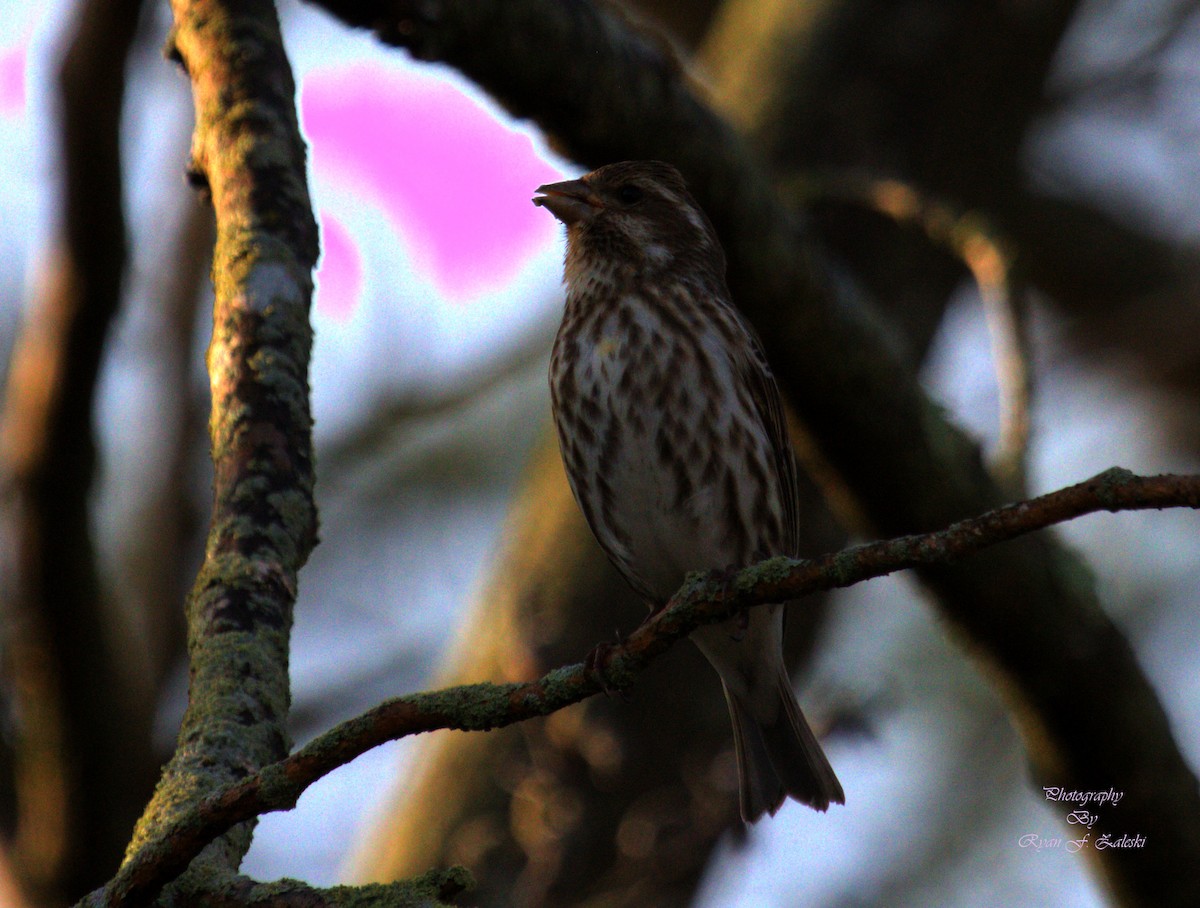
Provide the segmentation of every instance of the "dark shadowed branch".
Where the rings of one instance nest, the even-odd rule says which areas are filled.
[[[1200,359],[1191,340],[1200,332],[1200,310],[1194,304],[1197,261],[1193,240],[1138,227],[1105,191],[1062,191],[1061,172],[1047,172],[1030,144],[1097,102],[1096,92],[1122,98],[1123,103],[1148,103],[1153,94],[1176,90],[1164,54],[1194,20],[1195,3],[1160,2],[1139,26],[1136,47],[1100,65],[1079,65],[1078,48],[1095,37],[1096,7],[1076,0],[1051,0],[1023,10],[1009,0],[899,4],[889,0],[816,0],[801,6],[730,0],[722,7],[727,47],[738,47],[745,30],[770,34],[775,59],[735,80],[725,78],[725,56],[711,55],[724,111],[751,110],[759,115],[745,129],[782,170],[856,169],[898,178],[962,209],[980,211],[1018,247],[1024,277],[1046,295],[1051,308],[1066,313],[1065,330],[1101,363],[1110,363],[1114,347],[1133,359],[1141,375],[1182,385],[1193,397],[1200,384]],[[924,296],[930,289],[943,300],[960,278],[928,255],[842,205],[818,205],[813,217],[817,230],[898,319],[931,308]],[[1067,167],[1083,166],[1088,139],[1066,154]],[[1180,425],[1193,448],[1197,440],[1193,419]]]
[[[58,76],[62,200],[57,237],[16,342],[0,422],[0,483],[5,523],[0,528],[0,604],[5,678],[16,698],[13,764],[17,817],[7,843],[27,894],[45,904],[59,904],[102,882],[118,859],[156,772],[149,747],[153,697],[147,678],[137,677],[122,649],[119,620],[101,586],[89,520],[89,501],[95,469],[94,399],[108,331],[119,310],[127,253],[120,164],[120,128],[125,91],[125,62],[134,41],[141,0],[94,0],[79,5]]]
[[[693,573],[664,609],[639,626],[625,641],[605,649],[595,665],[578,664],[561,667],[532,682],[501,684],[480,683],[391,699],[322,735],[289,756],[230,786],[175,818],[157,842],[128,862],[108,891],[107,906],[145,905],[212,840],[237,824],[268,811],[290,809],[311,783],[377,745],[410,735],[442,729],[485,731],[548,714],[605,690],[626,690],[644,667],[698,627],[726,620],[739,609],[797,598],[922,565],[952,563],[1003,542],[1091,513],[1176,507],[1200,508],[1200,475],[1140,477],[1116,467],[1076,485],[956,523],[941,531],[876,542],[808,560],[774,558],[743,570],[732,578]]]
[[[968,270],[974,279],[990,330],[999,401],[999,438],[990,464],[998,483],[1018,496],[1026,487],[1033,377],[1025,281],[1015,263],[1015,245],[978,211],[962,211],[946,202],[928,197],[912,184],[856,172],[796,178],[786,189],[799,201],[808,204],[834,201],[857,205],[881,213],[898,224],[918,228],[935,245],[950,251]]]

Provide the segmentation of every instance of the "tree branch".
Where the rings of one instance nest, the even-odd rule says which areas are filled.
[[[990,470],[998,483],[1018,496],[1025,491],[1032,401],[1033,372],[1026,283],[1016,263],[1016,245],[993,226],[980,211],[962,211],[944,201],[933,199],[909,183],[853,171],[832,173],[822,176],[802,175],[784,184],[789,195],[806,204],[834,201],[857,205],[889,217],[894,223],[919,227],[933,244],[948,250],[969,270],[975,282],[989,328],[999,401],[999,435]]]
[[[216,889],[204,893],[198,908],[368,908],[373,905],[382,908],[442,908],[458,895],[471,889],[474,881],[464,869],[456,868],[430,871],[415,879],[359,886],[337,886],[321,889],[296,880],[286,879],[271,883],[259,883],[244,877],[233,879]]]
[[[168,51],[191,76],[195,106],[191,175],[210,192],[218,227],[212,272],[215,291],[213,335],[208,355],[212,400],[210,427],[214,473],[213,512],[204,561],[188,600],[189,700],[175,753],[138,826],[126,856],[127,867],[161,846],[175,823],[196,802],[287,754],[289,747],[285,723],[289,704],[288,641],[299,572],[317,538],[308,374],[312,334],[308,319],[319,240],[306,185],[305,150],[296,119],[294,82],[282,44],[276,11],[271,0],[174,0],[175,25]],[[179,903],[197,904],[196,894],[233,875],[250,841],[248,827],[214,842],[193,879],[180,882]]]
[[[1076,485],[965,520],[940,531],[871,543],[808,560],[773,558],[742,570],[731,579],[717,574],[692,573],[666,607],[605,653],[602,666],[593,670],[582,664],[561,667],[530,683],[474,684],[394,698],[326,732],[290,756],[229,787],[177,818],[156,844],[127,863],[107,894],[110,908],[146,905],[213,839],[239,823],[266,812],[291,809],[303,791],[316,780],[380,744],[414,734],[442,729],[484,731],[552,713],[604,690],[626,690],[645,666],[700,626],[724,621],[743,608],[790,600],[922,565],[953,563],[983,549],[1089,513],[1181,507],[1200,509],[1200,475],[1141,477],[1115,467]]]

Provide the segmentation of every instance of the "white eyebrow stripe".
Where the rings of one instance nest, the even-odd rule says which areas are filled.
[[[689,221],[701,235],[707,235],[707,228],[703,220],[692,206],[689,205],[685,207],[687,217]]]
[[[696,210],[694,204],[688,203],[671,190],[661,185],[655,188],[659,193],[668,199],[675,207],[683,209],[690,224],[702,235],[707,235],[707,227],[704,220]]]

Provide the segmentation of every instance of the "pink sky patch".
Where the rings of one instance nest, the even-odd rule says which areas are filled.
[[[511,279],[528,256],[555,234],[557,224],[529,202],[537,185],[560,178],[557,170],[537,157],[530,137],[510,130],[478,103],[431,74],[370,64],[312,72],[304,81],[300,104],[305,131],[312,145],[314,167],[337,184],[353,189],[385,212],[414,256],[414,266],[425,274],[451,299],[467,299]]]
[[[26,56],[26,46],[22,44],[17,46],[0,50],[0,114],[19,114],[24,111],[26,102],[24,73]]]
[[[316,275],[317,288],[316,303],[321,313],[344,322],[352,314],[362,288],[363,278],[361,260],[358,250],[351,236],[342,223],[323,209],[319,215],[322,243],[322,256]]]

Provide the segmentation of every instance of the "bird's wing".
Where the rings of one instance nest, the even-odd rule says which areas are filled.
[[[741,374],[768,436],[775,461],[774,465],[779,479],[788,555],[796,556],[799,537],[799,508],[796,466],[779,389],[760,342],[753,328],[740,319],[749,339],[748,354],[739,364]]]

